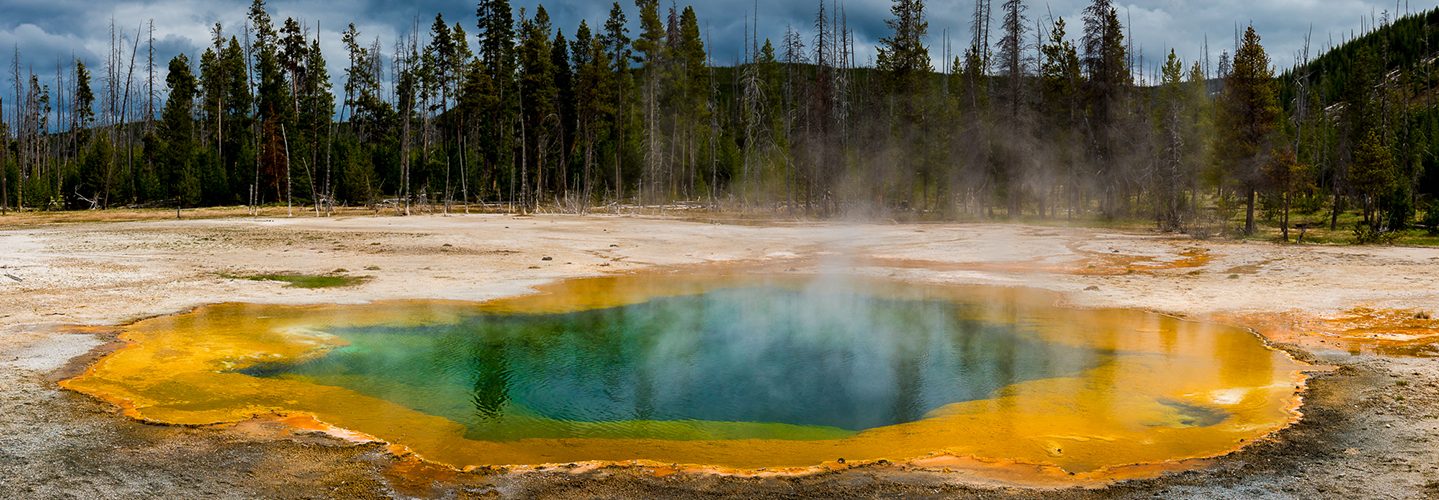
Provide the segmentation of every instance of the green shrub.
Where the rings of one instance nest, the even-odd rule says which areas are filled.
[[[1422,220],[1422,225],[1428,229],[1429,236],[1439,236],[1439,199],[1435,199],[1430,201],[1427,205],[1424,216]]]
[[[1377,229],[1370,225],[1361,221],[1356,223],[1354,231],[1356,244],[1366,245],[1377,244],[1392,244],[1400,236],[1400,232],[1386,231],[1381,228]]]

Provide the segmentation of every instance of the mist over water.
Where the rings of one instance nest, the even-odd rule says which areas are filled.
[[[540,287],[536,293],[480,303],[404,301],[325,306],[221,304],[125,326],[127,345],[64,386],[112,401],[148,421],[192,425],[274,418],[348,431],[406,448],[429,460],[458,467],[643,462],[739,468],[810,467],[842,457],[855,463],[963,456],[1103,476],[1110,468],[1218,456],[1293,422],[1306,367],[1242,329],[1136,311],[1063,307],[1062,296],[1026,288],[937,286],[834,274],[661,272],[570,280]]]
[[[834,438],[862,430],[916,421],[948,404],[991,398],[995,391],[1020,382],[1079,374],[1111,359],[1112,354],[1089,348],[1047,343],[1027,331],[1024,321],[999,323],[977,320],[979,305],[919,297],[889,298],[868,294],[851,282],[819,280],[803,288],[750,285],[654,299],[631,305],[559,314],[476,313],[453,323],[425,326],[373,326],[330,330],[349,345],[299,364],[260,366],[246,373],[342,387],[464,424],[469,439],[502,441],[529,438],[612,437],[678,439],[791,439]]]

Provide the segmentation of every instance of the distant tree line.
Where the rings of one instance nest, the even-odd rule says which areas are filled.
[[[1272,185],[1287,200],[1293,199],[1308,212],[1323,214],[1330,228],[1338,228],[1342,214],[1353,209],[1361,215],[1356,231],[1362,241],[1382,239],[1384,235],[1420,224],[1439,235],[1439,109],[1434,93],[1439,90],[1439,75],[1433,71],[1439,51],[1439,8],[1417,15],[1391,20],[1388,15],[1370,20],[1357,38],[1279,76],[1280,99],[1284,107],[1283,134],[1292,144],[1275,165],[1288,165],[1271,172]]]
[[[1349,209],[1361,211],[1359,231],[1373,236],[1418,224],[1439,183],[1439,162],[1431,145],[1439,141],[1431,40],[1439,35],[1439,11],[1374,23],[1365,34],[1310,62],[1307,48],[1295,68],[1279,76],[1251,26],[1212,67],[1207,57],[1185,62],[1173,51],[1157,62],[1136,56],[1112,0],[1093,0],[1077,23],[1031,14],[1023,0],[976,0],[968,43],[954,54],[948,37],[934,50],[923,0],[895,0],[873,62],[860,63],[844,6],[819,0],[812,25],[770,39],[747,29],[742,62],[719,66],[693,9],[635,0],[636,31],[618,1],[602,23],[556,28],[544,7],[514,10],[508,0],[479,0],[474,24],[451,23],[440,15],[395,40],[367,39],[352,23],[343,31],[344,69],[333,89],[315,25],[272,18],[263,0],[255,0],[241,30],[214,24],[210,46],[195,58],[177,55],[157,89],[151,24],[133,32],[111,26],[112,45],[98,78],[78,59],[46,84],[13,57],[14,99],[4,120],[0,206],[6,209],[84,209],[126,206],[290,205],[323,214],[337,205],[389,206],[400,212],[454,210],[482,204],[522,212],[544,209],[583,212],[605,204],[686,204],[819,216],[862,213],[927,218],[1151,218],[1161,230],[1254,232],[1261,218],[1291,227],[1291,213],[1327,213],[1331,226]]]

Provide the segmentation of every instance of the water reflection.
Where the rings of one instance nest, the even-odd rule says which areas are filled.
[[[341,386],[465,423],[472,438],[635,436],[636,426],[565,425],[572,422],[675,421],[752,422],[828,427],[854,431],[915,421],[948,404],[987,398],[996,390],[1019,382],[1076,374],[1102,363],[1107,357],[1088,348],[1042,342],[1017,323],[991,323],[974,319],[964,309],[975,307],[950,301],[889,299],[852,291],[743,286],[599,310],[554,314],[479,314],[448,324],[425,326],[378,326],[332,330],[349,345],[308,362],[251,372],[273,377],[301,377],[321,384]],[[754,436],[727,434],[730,439]]]

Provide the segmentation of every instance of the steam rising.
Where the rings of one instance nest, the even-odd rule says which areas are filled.
[[[359,390],[465,423],[474,439],[516,439],[526,437],[610,437],[733,438],[755,437],[739,429],[633,424],[629,422],[754,422],[855,431],[915,421],[948,404],[991,397],[995,390],[1024,381],[1077,374],[1093,367],[1106,356],[1086,349],[1046,343],[1025,333],[1023,323],[990,323],[976,319],[975,310],[989,305],[961,304],[920,296],[887,299],[863,290],[863,282],[827,275],[799,285],[743,286],[601,310],[552,315],[477,315],[454,324],[419,328],[372,327],[337,331],[351,346],[299,366],[266,369],[268,376],[284,373]]]

